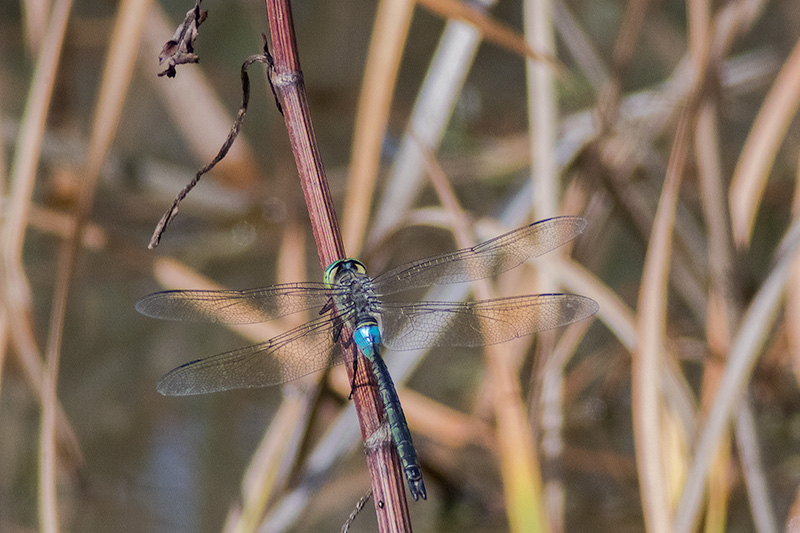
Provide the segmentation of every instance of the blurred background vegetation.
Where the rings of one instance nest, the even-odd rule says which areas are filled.
[[[799,131],[795,116],[800,98],[800,13],[796,1],[671,2],[570,0],[457,3],[380,0],[376,2],[295,2],[293,8],[301,61],[315,129],[349,253],[363,259],[373,274],[405,261],[455,249],[453,207],[443,200],[448,183],[467,216],[469,230],[477,242],[536,219],[561,214],[581,214],[590,224],[571,249],[499,279],[497,293],[576,292],[596,299],[602,308],[595,318],[506,348],[515,379],[510,394],[497,394],[497,360],[476,350],[389,355],[428,484],[429,501],[411,504],[412,521],[419,531],[527,531],[526,508],[542,508],[552,531],[669,531],[674,530],[779,531],[800,520],[800,263],[795,262]],[[282,530],[337,531],[370,485],[345,375],[337,371],[289,386],[184,398],[161,398],[154,385],[163,373],[184,362],[269,337],[291,321],[245,331],[154,321],[134,312],[136,299],[159,288],[249,287],[322,278],[292,154],[262,68],[251,68],[253,95],[242,135],[230,155],[192,192],[155,253],[145,248],[154,226],[179,189],[217,153],[241,100],[240,64],[262,48],[267,19],[264,4],[211,1],[195,47],[201,63],[179,67],[176,78],[157,77],[159,52],[192,5],[188,2],[21,0],[0,3],[0,168],[2,240],[0,331],[0,530],[153,531]],[[350,531],[375,531],[374,511],[369,503]],[[547,51],[553,39],[556,61],[524,59]]]

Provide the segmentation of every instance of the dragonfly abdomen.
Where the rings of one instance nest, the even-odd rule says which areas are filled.
[[[394,385],[391,379],[388,369],[379,352],[379,347],[381,336],[377,323],[373,317],[361,321],[354,334],[354,338],[360,350],[372,363],[372,369],[377,381],[379,391],[383,404],[392,438],[402,464],[408,483],[409,489],[414,499],[426,499],[426,492],[411,435]]]
[[[421,498],[427,500],[426,492],[411,435],[397,393],[386,366],[380,354],[376,352],[372,360],[373,371],[377,381],[392,437],[404,470],[408,483],[408,487],[415,501]]]

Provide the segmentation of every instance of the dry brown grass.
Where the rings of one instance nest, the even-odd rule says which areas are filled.
[[[424,532],[448,522],[457,530],[519,530],[777,531],[800,519],[795,428],[800,404],[800,289],[797,107],[800,103],[800,23],[793,0],[665,3],[528,2],[468,9],[462,2],[382,0],[374,6],[316,3],[295,14],[307,90],[348,252],[375,268],[483,240],[529,221],[559,214],[581,214],[590,225],[571,250],[504,276],[484,294],[568,291],[590,296],[601,304],[596,319],[501,348],[458,368],[458,353],[392,353],[391,366],[429,483],[429,502],[411,504],[412,523]],[[155,78],[157,52],[189,5],[157,5],[147,0],[123,0],[113,13],[88,14],[82,3],[24,1],[0,22],[2,122],[7,151],[0,154],[2,257],[0,302],[0,529],[24,527],[45,531],[218,528],[228,507],[227,530],[331,529],[339,525],[367,487],[360,447],[343,368],[311,380],[285,387],[281,405],[269,408],[268,427],[216,436],[213,428],[244,425],[276,392],[193,400],[157,398],[154,385],[160,371],[211,352],[216,330],[196,331],[198,345],[186,346],[181,324],[154,324],[132,314],[134,300],[153,287],[188,288],[298,281],[318,276],[292,154],[267,86],[254,81],[253,107],[235,150],[188,199],[157,256],[144,250],[152,225],[180,187],[212,157],[229,129],[238,99],[238,63],[258,49],[266,20],[262,6],[203,5],[211,11],[197,41],[201,64],[180,66],[176,80]],[[303,319],[294,318],[235,331],[250,339],[263,340]],[[209,429],[194,441],[186,436],[187,419]],[[372,530],[374,517],[363,513],[352,526]],[[238,21],[236,35],[223,33],[226,20]],[[191,464],[183,478],[169,468]]]

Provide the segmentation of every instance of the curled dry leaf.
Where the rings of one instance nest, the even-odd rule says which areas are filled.
[[[202,176],[214,168],[227,154],[238,135],[247,110],[250,92],[250,83],[247,69],[254,63],[267,63],[269,67],[269,79],[278,109],[283,115],[282,108],[279,97],[272,82],[272,73],[274,68],[273,59],[267,50],[265,43],[264,55],[254,55],[247,58],[241,67],[242,93],[242,103],[234,123],[225,141],[212,161],[196,173],[194,178],[178,194],[169,210],[162,216],[151,238],[148,248],[153,249],[158,245],[167,226],[178,213],[178,205],[197,184]]]
[[[177,65],[189,63],[197,63],[200,59],[194,52],[194,43],[199,33],[198,28],[207,17],[208,11],[200,11],[200,1],[197,1],[196,5],[186,13],[185,19],[177,28],[172,38],[165,43],[159,56],[159,65],[167,65],[157,76],[175,77]]]

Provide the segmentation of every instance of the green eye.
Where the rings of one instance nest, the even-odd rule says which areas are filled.
[[[343,260],[338,260],[330,264],[325,270],[323,279],[324,283],[327,287],[331,287],[335,280],[340,268],[345,261],[348,261],[345,259],[341,259]]]

